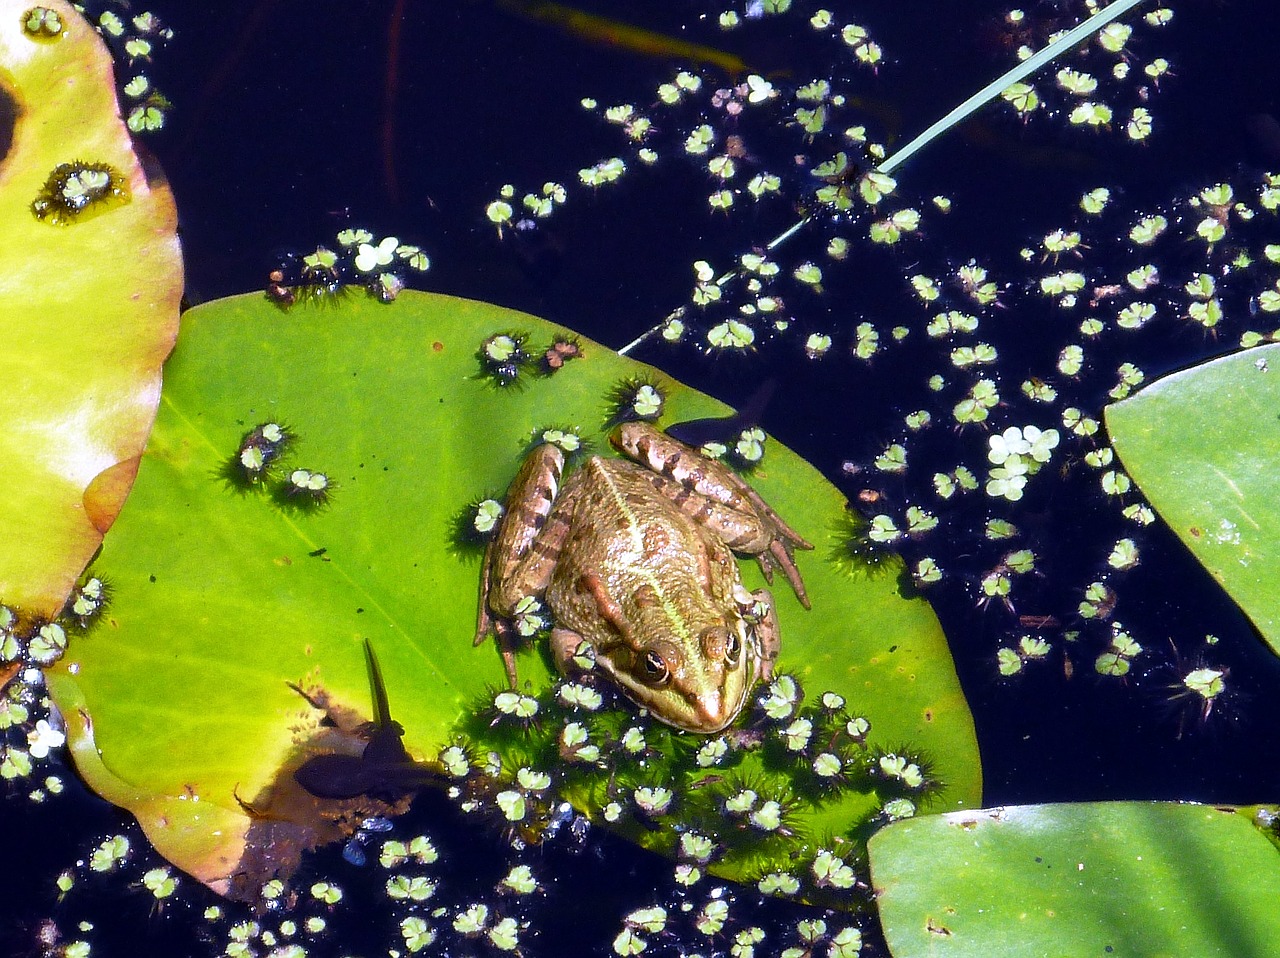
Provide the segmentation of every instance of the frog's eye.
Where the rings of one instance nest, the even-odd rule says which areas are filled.
[[[645,653],[642,660],[642,666],[646,683],[656,686],[666,685],[670,678],[670,669],[663,657],[655,651],[650,650]]]
[[[735,632],[730,632],[726,645],[724,658],[730,668],[736,668],[740,661],[742,650],[742,643],[739,635]]]

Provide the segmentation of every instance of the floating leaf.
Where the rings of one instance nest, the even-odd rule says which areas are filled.
[[[893,956],[947,958],[1092,958],[1105,955],[1192,956],[1199,958],[1265,958],[1274,954],[1280,928],[1274,893],[1280,886],[1280,853],[1247,811],[1188,804],[1126,802],[1012,807],[922,817],[883,828],[869,843],[872,874],[883,927]],[[1259,821],[1270,821],[1275,810],[1258,812]]]
[[[5,388],[0,396],[0,458],[5,464],[4,496],[0,501],[0,600],[34,616],[54,616],[124,502],[159,401],[161,365],[176,336],[182,276],[172,195],[162,178],[139,162],[116,105],[111,58],[96,33],[68,3],[49,1],[40,13],[31,3],[0,0],[0,132],[12,120],[12,133],[0,169],[0,319],[6,350]]]
[[[473,648],[480,569],[479,549],[460,546],[457,533],[467,505],[504,492],[529,444],[546,429],[576,427],[595,452],[608,449],[603,437],[623,382],[661,390],[667,423],[726,414],[727,408],[653,370],[576,336],[577,354],[549,376],[507,367],[514,357],[572,340],[567,331],[525,314],[455,298],[406,292],[388,306],[360,296],[283,311],[255,294],[203,305],[185,313],[181,338],[169,365],[160,414],[131,499],[93,568],[110,585],[112,601],[100,625],[74,645],[49,682],[67,721],[79,770],[97,791],[132,810],[163,854],[217,889],[229,890],[232,877],[287,867],[301,847],[332,835],[318,830],[319,803],[294,788],[292,773],[305,758],[336,745],[294,683],[353,728],[372,713],[362,640],[369,638],[380,660],[392,714],[405,728],[405,746],[418,759],[432,760],[461,734],[484,735],[489,723],[470,721],[506,685],[501,660],[491,643]],[[870,719],[872,741],[932,758],[931,780],[945,783],[933,807],[968,807],[980,798],[980,768],[972,724],[938,622],[925,601],[899,594],[900,562],[888,561],[877,575],[854,570],[848,558],[845,502],[813,468],[771,439],[750,481],[817,549],[797,556],[814,608],[805,612],[783,581],[774,585],[782,636],[781,669],[796,673],[815,701],[828,688],[843,694],[852,713]],[[877,795],[853,789],[819,811],[797,811],[803,834],[844,834],[876,812]],[[283,481],[299,468],[329,478],[329,501],[318,508],[281,494]],[[522,689],[537,694],[552,680],[548,659],[541,648],[517,657]],[[676,829],[632,829],[643,843],[670,850]],[[532,771],[501,809],[509,816],[542,778]],[[247,476],[237,455],[250,446],[269,462],[262,472]],[[731,876],[751,873],[752,858],[720,861]],[[522,756],[515,747],[503,767],[513,777]],[[758,569],[742,564],[749,588],[761,584]],[[678,794],[671,822],[682,821]]]
[[[1280,652],[1280,526],[1280,500],[1276,495],[1276,467],[1280,453],[1280,346],[1270,345],[1244,351],[1165,376],[1129,398],[1106,408],[1104,422],[1126,469],[1157,512],[1252,620],[1274,651]]]

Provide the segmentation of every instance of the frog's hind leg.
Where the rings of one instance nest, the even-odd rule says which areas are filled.
[[[610,437],[611,444],[631,460],[642,465],[652,472],[670,478],[691,494],[720,503],[738,513],[753,514],[767,527],[770,534],[785,541],[794,548],[813,549],[812,545],[787,524],[754,488],[724,463],[710,458],[699,451],[659,431],[648,423],[632,422],[621,425]]]
[[[563,451],[547,443],[536,448],[527,456],[508,490],[503,518],[496,534],[486,549],[482,575],[481,598],[475,644],[480,644],[495,624],[495,617],[509,617],[525,595],[539,595],[549,581],[565,531],[564,522],[550,521],[559,491],[564,462]]]
[[[473,645],[478,647],[492,634],[499,649],[510,688],[517,688],[518,678],[515,662],[514,642],[511,633],[514,631],[505,619],[495,618],[490,609],[489,600],[491,588],[490,575],[494,542],[491,541],[485,552],[481,577],[481,588],[476,630]]]
[[[545,444],[535,448],[524,460],[509,488],[505,504],[506,511],[497,535],[491,545],[495,555],[494,570],[500,580],[509,579],[515,567],[523,561],[543,531],[560,491],[560,483],[564,467],[564,454],[557,446]]]
[[[481,576],[481,587],[476,630],[473,642],[473,646],[479,646],[492,634],[500,652],[510,687],[516,688],[518,680],[515,659],[515,649],[517,641],[515,630],[507,619],[501,615],[495,615],[491,609],[490,600],[492,589],[491,575],[493,563],[493,553],[495,542],[491,541],[485,552]]]
[[[756,541],[751,548],[741,549],[729,541],[730,547],[755,557],[767,582],[772,583],[774,564],[781,569],[803,607],[809,610],[810,604],[802,577],[794,560],[794,549],[811,550],[814,546],[792,529],[755,489],[728,468],[723,467],[724,481],[731,485],[748,500],[767,541]]]
[[[482,564],[480,596],[478,605],[477,624],[473,645],[478,646],[488,637],[494,627],[494,620],[489,607],[490,581],[490,576],[492,564],[493,540],[486,547]]]
[[[772,583],[775,565],[782,570],[803,607],[809,609],[810,605],[802,578],[793,558],[793,548],[812,549],[812,545],[791,530],[757,493],[736,476],[725,469],[745,501],[740,508],[702,494],[677,478],[662,474],[645,472],[646,478],[656,491],[673,502],[684,514],[713,532],[733,551],[755,557],[767,581]]]
[[[809,600],[793,556],[794,549],[810,550],[814,547],[786,523],[755,489],[730,468],[644,423],[625,423],[609,438],[617,449],[653,474],[655,489],[672,500],[686,514],[714,531],[735,551],[755,556],[767,580],[771,583],[774,566],[780,566],[804,608],[809,608]]]
[[[794,560],[791,545],[779,538],[775,538],[770,541],[767,550],[755,554],[756,559],[767,582],[772,584],[774,563],[780,568],[790,584],[802,606],[808,610],[811,606],[802,578]],[[798,547],[812,549],[811,545],[802,540]]]
[[[512,687],[516,687],[515,648],[519,640],[509,619],[526,596],[541,597],[549,582],[568,528],[568,517],[564,512],[555,510],[564,464],[563,451],[548,443],[536,448],[526,457],[508,491],[505,514],[497,533],[486,549],[481,578],[481,588],[475,644],[479,646],[492,632],[500,649],[508,679]]]

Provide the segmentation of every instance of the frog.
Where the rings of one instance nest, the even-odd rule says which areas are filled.
[[[485,551],[475,643],[480,646],[492,633],[502,652],[509,684],[516,688],[514,615],[531,596],[551,614],[550,652],[557,669],[568,676],[588,667],[598,669],[628,698],[662,722],[688,732],[710,734],[724,730],[737,718],[757,682],[771,680],[781,643],[774,600],[769,589],[748,590],[742,583],[735,553],[755,558],[770,585],[775,568],[782,572],[804,609],[811,607],[793,552],[812,549],[736,471],[644,421],[620,423],[608,437],[619,456],[592,455],[565,477],[565,452],[551,443],[536,446],[524,460],[508,490],[503,516]]]

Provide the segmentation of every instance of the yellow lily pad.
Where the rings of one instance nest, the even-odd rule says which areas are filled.
[[[0,167],[0,317],[6,352],[5,388],[0,393],[0,458],[5,464],[4,495],[0,502],[0,600],[35,618],[56,616],[80,572],[98,547],[127,495],[159,401],[162,365],[176,338],[182,271],[172,195],[157,170],[140,162],[117,108],[111,58],[97,34],[69,4],[55,0],[42,4],[0,0],[0,96],[14,125]],[[41,8],[55,16],[62,29],[52,34],[34,28],[33,14]]]

